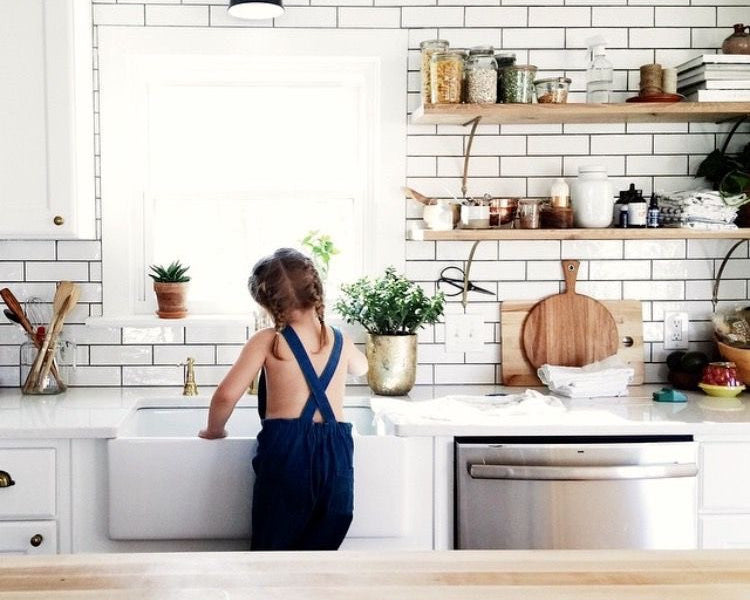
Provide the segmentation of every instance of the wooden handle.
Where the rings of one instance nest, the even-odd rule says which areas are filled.
[[[11,311],[15,314],[24,330],[29,334],[33,336],[34,331],[32,325],[28,319],[20,303],[11,291],[7,288],[2,288],[0,291],[0,296]]]
[[[70,310],[71,298],[68,298],[65,303],[53,326],[46,354],[45,354],[37,381],[39,386],[48,375],[52,366],[56,353],[56,346],[58,338],[63,326],[66,314]]]
[[[566,285],[565,294],[576,294],[575,288],[580,262],[577,260],[563,260],[562,263],[564,277]]]
[[[421,194],[415,190],[409,187],[405,186],[403,189],[406,194],[416,201],[426,206],[436,204],[434,200]]]

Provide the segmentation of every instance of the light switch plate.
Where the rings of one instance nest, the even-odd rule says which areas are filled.
[[[689,336],[688,334],[689,320],[687,312],[666,312],[664,316],[664,346],[665,350],[689,349]]]
[[[485,324],[482,316],[470,314],[449,314],[445,316],[445,344],[447,352],[471,352],[482,351],[484,344],[484,331]]]

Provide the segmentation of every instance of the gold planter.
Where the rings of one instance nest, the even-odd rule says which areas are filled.
[[[414,385],[416,376],[417,335],[381,335],[367,334],[366,352],[369,368],[367,377],[370,388],[378,395],[391,396],[405,395]]]

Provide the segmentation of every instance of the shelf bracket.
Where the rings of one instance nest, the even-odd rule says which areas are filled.
[[[468,303],[468,298],[470,275],[470,271],[476,249],[481,240],[475,240],[471,248],[468,259],[464,264],[463,273],[464,271],[462,299],[461,302],[465,314]]]
[[[478,116],[473,119],[463,124],[463,126],[472,125],[464,157],[464,164],[461,191],[463,198],[467,198],[467,181],[469,160],[471,155],[471,149],[477,128],[481,120],[481,116]]]

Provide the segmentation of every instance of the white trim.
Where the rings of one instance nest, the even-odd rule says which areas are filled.
[[[144,248],[137,248],[123,223],[138,223],[144,217],[136,212],[145,199],[158,191],[144,190],[141,182],[147,181],[144,161],[139,159],[139,152],[127,141],[132,139],[129,120],[116,118],[119,112],[144,110],[141,101],[132,97],[137,89],[144,98],[150,74],[158,73],[163,80],[165,65],[178,65],[209,80],[225,81],[228,73],[236,74],[238,64],[249,70],[263,71],[265,77],[273,77],[273,61],[284,60],[300,65],[300,80],[304,79],[304,63],[321,65],[321,58],[329,59],[332,82],[343,76],[371,81],[378,93],[370,93],[363,98],[369,114],[381,115],[380,121],[365,141],[379,159],[367,164],[370,198],[365,199],[366,212],[363,222],[372,224],[374,230],[368,237],[376,242],[365,245],[365,273],[375,274],[390,264],[403,271],[405,262],[405,206],[400,189],[405,180],[406,100],[406,58],[407,36],[405,31],[372,32],[332,30],[253,30],[250,36],[246,30],[193,28],[140,28],[99,26],[99,37],[101,113],[103,280],[105,316],[137,313],[140,309],[135,302],[138,276],[133,273],[134,265],[144,264]],[[264,61],[271,47],[275,55]]]

